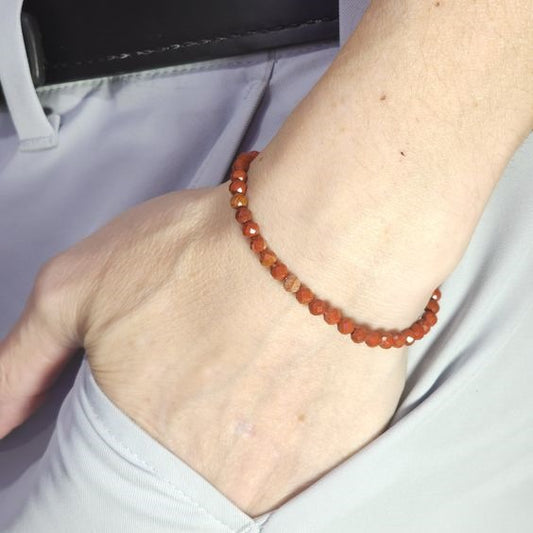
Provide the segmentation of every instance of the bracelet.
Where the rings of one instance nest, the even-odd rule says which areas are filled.
[[[410,326],[400,331],[396,330],[374,329],[358,324],[352,319],[343,315],[339,309],[331,306],[327,301],[316,297],[314,293],[298,279],[267,245],[265,240],[259,231],[259,225],[253,220],[251,211],[248,206],[247,189],[247,172],[251,163],[260,152],[254,151],[239,154],[231,167],[229,189],[231,196],[230,206],[236,209],[235,218],[242,227],[242,234],[250,239],[250,249],[257,255],[261,264],[269,269],[273,278],[281,282],[286,291],[294,294],[299,303],[307,305],[311,315],[322,316],[327,324],[335,325],[341,334],[349,334],[354,343],[365,343],[370,347],[380,347],[386,349],[393,347],[399,348],[412,345],[414,341],[423,338],[437,322],[437,314],[440,308],[438,302],[442,296],[439,288],[435,289],[425,308],[423,314]]]

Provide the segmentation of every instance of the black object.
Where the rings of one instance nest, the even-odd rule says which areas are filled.
[[[21,25],[23,37],[31,75],[33,83],[36,87],[43,85],[45,81],[44,60],[44,55],[41,37],[37,22],[34,17],[24,11],[21,15]],[[0,105],[5,103],[4,95],[0,87]]]
[[[201,60],[236,55],[285,46],[338,39],[338,0],[93,0],[87,3],[69,0],[25,0],[23,10],[31,14],[36,20],[42,36],[46,74],[44,85],[168,66]]]

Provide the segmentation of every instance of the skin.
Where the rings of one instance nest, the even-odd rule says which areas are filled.
[[[384,350],[355,344],[300,305],[274,281],[249,249],[230,208],[227,183],[216,187],[170,193],[133,207],[84,240],[47,262],[41,270],[23,314],[0,344],[0,437],[22,423],[42,402],[49,387],[75,349],[84,345],[94,377],[107,396],[152,436],[195,469],[251,517],[276,508],[377,437],[393,415],[405,383],[407,349]],[[486,204],[509,159],[533,128],[532,0],[431,2],[382,0],[373,2],[357,29],[319,83],[297,107],[248,172],[250,206],[268,244],[301,280],[356,320],[374,327],[405,328],[418,318],[433,290],[449,276],[463,255]]]

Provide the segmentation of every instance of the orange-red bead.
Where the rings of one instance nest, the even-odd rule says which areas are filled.
[[[393,345],[392,338],[392,334],[388,332],[381,332],[379,346],[384,349],[390,349]]]
[[[426,306],[425,310],[428,310],[436,314],[439,311],[440,307],[437,301],[432,299],[430,299]]]
[[[329,306],[328,306],[324,312],[324,319],[327,323],[331,325],[338,324],[338,323],[342,317],[342,315],[339,309]]]
[[[231,207],[235,208],[248,205],[247,197],[243,194],[237,194],[233,195],[230,201]]]
[[[324,301],[316,298],[315,297],[308,305],[310,312],[314,315],[318,315],[323,314],[326,309],[326,305]]]
[[[232,168],[234,170],[242,170],[244,171],[248,169],[249,163],[244,157],[240,156],[234,161]]]
[[[286,265],[278,262],[272,266],[271,269],[271,273],[273,278],[280,281],[284,279],[288,274],[288,269]]]
[[[242,224],[252,219],[252,214],[250,210],[246,207],[238,207],[236,211],[235,216],[236,220],[240,223]]]
[[[365,343],[370,347],[374,347],[379,345],[381,341],[381,335],[379,331],[374,330],[370,330],[366,336]]]
[[[406,341],[406,339],[405,334],[401,333],[393,333],[392,336],[392,345],[395,347],[400,348],[404,346]]]
[[[261,235],[257,235],[253,237],[252,237],[250,241],[250,246],[252,250],[256,253],[258,253],[262,251],[266,248],[266,243]]]
[[[245,194],[247,190],[247,186],[245,182],[237,180],[233,180],[230,184],[229,188],[230,192],[234,194],[238,193]]]
[[[350,318],[344,317],[338,322],[337,327],[338,331],[343,334],[350,334],[354,331],[355,325],[353,321]]]
[[[260,261],[263,266],[270,267],[275,264],[277,260],[277,256],[276,255],[273,251],[268,248],[265,249],[265,250],[260,253]]]
[[[251,220],[243,224],[242,229],[243,234],[248,237],[252,237],[258,234],[259,232],[259,228],[258,224]]]
[[[439,288],[437,288],[433,293],[432,297],[430,298],[436,301],[439,301],[441,298],[441,292]]]
[[[239,181],[246,182],[247,180],[247,174],[245,170],[235,170],[231,172],[230,177],[231,181]]]
[[[364,342],[368,333],[368,332],[367,328],[359,326],[357,326],[353,331],[351,334],[351,339],[356,343],[360,343]]]
[[[311,302],[314,298],[314,294],[309,288],[305,286],[301,286],[299,290],[296,293],[296,297],[300,304],[307,304]]]
[[[417,322],[416,322],[410,326],[413,336],[415,340],[418,340],[424,337],[425,333],[424,328]]]
[[[423,318],[427,324],[431,327],[434,326],[437,322],[437,316],[431,311],[425,311],[423,315]]]
[[[416,324],[419,324],[422,328],[424,332],[424,335],[428,333],[429,332],[431,328],[429,324],[422,318],[418,320],[417,319]]]
[[[293,293],[297,292],[300,288],[301,286],[301,282],[294,274],[290,273],[289,273],[285,279],[284,278],[283,284],[286,291]]]
[[[405,337],[405,345],[409,346],[413,344],[415,340],[412,330],[409,328],[406,329],[402,331]]]

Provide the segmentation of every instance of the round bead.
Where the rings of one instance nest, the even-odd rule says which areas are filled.
[[[258,234],[259,232],[259,228],[258,224],[252,221],[247,221],[242,227],[242,231],[244,235],[248,237],[252,237]]]
[[[437,301],[432,299],[430,299],[426,306],[425,310],[428,310],[436,314],[439,311],[440,307]]]
[[[245,182],[237,180],[232,180],[229,187],[229,191],[233,194],[234,194],[238,193],[245,194],[247,190],[247,186]]]
[[[393,345],[392,338],[392,334],[388,332],[381,332],[379,345],[381,348],[388,349],[392,347]]]
[[[360,326],[356,326],[351,334],[351,338],[353,342],[357,343],[361,343],[365,341],[368,333],[368,329],[364,327]]]
[[[311,302],[312,301],[314,297],[314,293],[307,287],[302,285],[298,291],[296,293],[296,297],[300,304],[307,304]]]
[[[434,326],[437,322],[437,316],[431,311],[425,311],[423,315],[424,320],[430,327]]]
[[[273,251],[268,248],[265,249],[265,250],[260,253],[260,261],[263,266],[270,267],[275,264],[277,260],[277,256],[276,255]]]
[[[248,205],[247,197],[243,194],[236,194],[232,196],[230,203],[233,208],[235,208]]]
[[[242,224],[252,219],[252,214],[250,210],[246,207],[238,207],[236,211],[235,216],[236,220],[240,223]]]
[[[427,324],[423,318],[418,320],[415,323],[420,325],[424,332],[424,335],[430,331],[430,326],[428,323]]]
[[[278,262],[272,266],[271,269],[271,273],[273,278],[280,281],[284,279],[288,274],[288,269],[286,265]]]
[[[342,317],[342,315],[339,309],[332,307],[328,306],[324,313],[324,319],[327,323],[331,325],[338,324],[338,323]]]
[[[345,317],[342,318],[341,318],[337,325],[337,328],[340,333],[345,334],[350,334],[354,331],[355,327],[355,323],[349,318]]]
[[[412,330],[409,328],[406,329],[402,331],[405,337],[405,343],[408,347],[409,346],[413,344],[415,340]]]
[[[374,347],[378,346],[381,340],[381,336],[379,332],[374,330],[373,330],[368,333],[366,337],[365,342],[369,347]]]
[[[418,340],[424,337],[425,333],[424,328],[417,322],[416,322],[410,326],[410,329],[415,340]]]
[[[436,301],[439,301],[441,298],[441,292],[439,288],[437,288],[433,293],[432,297],[430,298]]]
[[[230,177],[231,181],[239,181],[246,182],[247,180],[247,175],[246,171],[242,170],[235,170],[231,172]]]
[[[406,341],[406,338],[404,333],[393,333],[392,336],[392,345],[395,347],[400,348],[404,346]]]
[[[247,170],[249,165],[249,161],[244,157],[242,155],[237,158],[233,164],[232,169],[235,170],[241,170],[245,171]]]
[[[326,309],[326,305],[324,301],[316,298],[315,297],[308,305],[310,312],[314,315],[318,315],[323,314]]]
[[[300,288],[301,284],[300,280],[293,274],[289,273],[283,282],[284,288],[289,292],[293,293],[297,292]]]
[[[258,253],[262,251],[266,248],[266,244],[263,237],[261,235],[257,235],[253,237],[252,237],[250,241],[250,248],[256,253]]]

